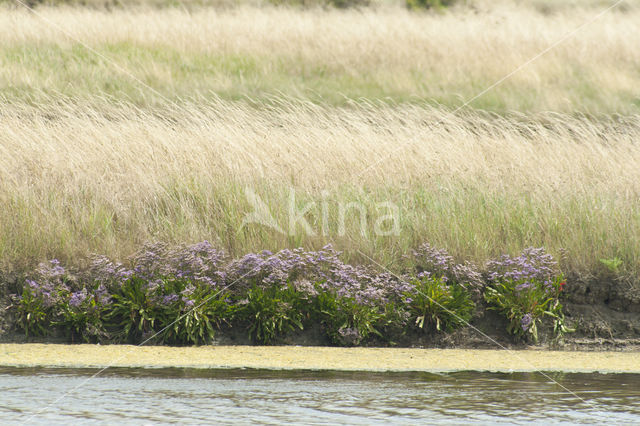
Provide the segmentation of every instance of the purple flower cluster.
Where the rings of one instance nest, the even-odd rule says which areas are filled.
[[[266,286],[275,285],[281,285],[301,279],[308,279],[314,281],[318,276],[322,277],[324,273],[342,264],[338,258],[339,254],[329,246],[325,246],[321,251],[306,251],[300,248],[291,250],[285,249],[275,253],[264,251],[260,253],[250,253],[237,260],[232,261],[226,268],[227,282],[232,283],[237,282],[240,286],[252,283]]]
[[[50,260],[52,261],[40,263],[36,269],[33,278],[26,280],[27,287],[34,297],[41,299],[45,308],[50,308],[65,300],[70,292],[69,284],[71,279],[67,276],[67,272],[57,259]]]
[[[223,252],[214,248],[207,240],[199,243],[186,246],[170,247],[164,243],[147,244],[131,259],[134,266],[132,274],[147,280],[151,280],[170,277],[176,279],[184,279],[214,287],[224,282],[225,276],[222,266],[225,260],[225,256]]]
[[[515,286],[515,291],[517,292],[521,292],[530,289],[534,287],[534,283],[531,281],[525,281]]]
[[[499,259],[487,262],[488,278],[494,282],[511,280],[518,282],[523,281],[524,283],[520,285],[520,290],[525,289],[524,285],[528,282],[536,281],[549,286],[556,273],[556,268],[557,264],[551,255],[546,253],[543,248],[535,248],[531,247],[523,250],[520,255],[516,257],[512,257],[508,255],[503,255]]]
[[[106,287],[102,284],[100,284],[96,290],[94,292],[94,297],[97,302],[101,305],[105,306],[111,304],[112,300],[112,298],[109,293]]]
[[[60,261],[56,259],[53,259],[47,262],[40,263],[36,269],[36,273],[40,278],[54,282],[60,280],[64,278],[66,274],[65,268],[61,266]]]
[[[475,265],[469,262],[461,264],[456,263],[453,258],[446,250],[436,248],[428,243],[424,243],[412,252],[412,260],[416,266],[419,278],[426,276],[436,276],[440,277],[445,281],[453,281],[465,285],[474,290],[479,291],[484,287],[484,281],[481,274]]]
[[[328,273],[325,281],[320,284],[320,288],[326,290],[334,290],[339,297],[349,297],[354,299],[357,304],[373,306],[376,305],[383,305],[388,302],[394,300],[398,300],[404,292],[412,290],[413,286],[406,281],[386,272],[378,273],[362,266],[354,266],[340,263]]]
[[[170,305],[178,301],[179,297],[177,294],[173,293],[171,294],[170,294],[163,296],[161,304],[166,306]]]
[[[97,282],[108,285],[113,284],[120,285],[133,276],[133,271],[125,267],[120,263],[115,263],[105,256],[99,255],[94,255],[91,260],[91,263],[84,275],[86,276],[87,280]]]
[[[48,308],[56,305],[60,297],[58,289],[53,283],[46,281],[40,282],[33,280],[27,280],[26,283],[28,287],[30,292],[37,298],[41,299],[43,303],[44,307]]]
[[[79,308],[84,304],[86,300],[95,300],[97,304],[105,306],[111,303],[111,296],[104,284],[100,284],[97,288],[91,288],[80,285],[76,277],[67,271],[56,258],[53,260],[39,264],[35,270],[33,276],[25,281],[27,290],[36,298],[41,300],[44,307],[48,309],[53,308],[57,309],[67,303],[72,308]],[[106,266],[105,258],[100,258],[99,262]],[[19,296],[14,297],[19,300]]]
[[[226,269],[227,285],[233,286],[234,291],[242,291],[254,284],[265,287],[276,285],[284,286],[290,283],[299,291],[310,296],[317,295],[316,282],[321,290],[334,292],[340,297],[351,297],[358,303],[368,305],[383,304],[409,289],[409,285],[391,274],[372,271],[368,268],[346,264],[339,258],[340,254],[328,245],[317,251],[306,251],[300,248],[292,250],[285,249],[274,254],[268,251],[249,254],[230,263]]]
[[[87,298],[87,293],[86,288],[81,291],[75,292],[72,293],[68,303],[69,303],[69,306],[76,308],[80,307],[82,304]]]
[[[523,331],[528,331],[531,326],[533,322],[533,318],[532,314],[528,313],[522,317],[521,322],[521,326]]]

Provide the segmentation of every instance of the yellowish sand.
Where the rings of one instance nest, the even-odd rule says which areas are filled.
[[[536,371],[615,372],[640,373],[640,352],[574,352],[527,350],[516,351],[498,350],[370,348],[346,348],[283,346],[278,347],[236,346],[173,347],[112,345],[0,344],[0,366],[33,367],[37,366],[83,368],[123,367],[164,368],[171,367],[213,369],[243,368],[297,370],[399,371],[418,371],[439,372],[464,370],[487,371]]]

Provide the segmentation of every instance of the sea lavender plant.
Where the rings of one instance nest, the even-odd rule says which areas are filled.
[[[289,282],[293,282],[299,279],[311,280],[316,277],[323,264],[329,264],[336,259],[329,246],[324,249],[317,252],[304,250],[300,248],[292,250],[286,249],[280,251],[275,254],[269,251],[263,251],[259,253],[251,253],[231,262],[226,269],[227,283],[233,283],[237,289],[249,289],[254,284],[261,287],[284,286]]]
[[[354,298],[337,296],[332,292],[320,292],[314,302],[313,315],[322,325],[325,333],[332,343],[342,346],[353,346],[365,342],[370,336],[375,335],[383,337],[377,327],[384,323],[385,315],[379,307],[358,303]]]
[[[253,305],[263,301],[259,293],[278,293],[277,299],[297,304],[294,310],[303,313],[303,319],[311,317],[310,310],[314,310],[316,319],[322,323],[330,338],[338,344],[345,344],[338,330],[345,327],[359,329],[360,341],[377,332],[376,326],[387,327],[406,317],[403,313],[393,313],[388,306],[395,303],[399,307],[402,294],[411,288],[405,281],[389,273],[377,273],[369,267],[347,265],[339,258],[340,254],[329,245],[317,251],[306,251],[300,248],[293,250],[283,250],[274,254],[270,252],[252,253],[230,263],[226,271],[228,285],[232,285],[237,300],[248,301],[240,306],[242,312],[247,311],[249,302]],[[291,330],[293,322],[288,323],[293,311],[278,311],[273,305],[270,309],[283,319],[283,329]],[[269,330],[279,328],[272,324],[250,327],[254,332],[252,336],[255,340],[258,333],[269,336]],[[252,306],[253,314],[257,319],[262,311],[266,312],[267,303],[258,309]],[[298,295],[284,297],[284,293],[292,290]],[[322,301],[328,302],[322,306]]]
[[[27,337],[32,336],[42,336],[47,334],[48,328],[50,321],[49,317],[51,312],[49,303],[50,297],[46,300],[42,297],[43,293],[39,284],[31,280],[27,280],[26,284],[23,288],[22,293],[18,295],[16,294],[12,295],[13,305],[15,311],[17,328],[22,330]]]
[[[456,263],[451,255],[445,250],[434,247],[428,243],[424,243],[412,252],[411,260],[416,266],[416,272],[419,278],[426,273],[434,277],[439,277],[449,282],[456,282],[466,287],[471,291],[478,293],[481,291],[485,284],[481,274],[473,263],[467,261],[461,264]]]
[[[131,260],[134,265],[133,274],[145,280],[168,279],[185,280],[195,283],[200,283],[211,286],[216,286],[224,282],[225,276],[222,267],[225,257],[223,252],[214,248],[207,240],[200,243],[185,246],[171,247],[163,243],[146,244]]]
[[[134,275],[122,284],[113,294],[113,302],[110,306],[105,316],[109,328],[112,332],[112,338],[118,342],[138,343],[143,336],[153,332],[157,321],[161,313],[154,290],[154,286],[145,280]]]
[[[294,291],[275,286],[265,288],[255,285],[248,291],[246,303],[242,303],[238,309],[238,317],[248,328],[249,336],[254,342],[264,344],[271,344],[288,332],[298,329],[303,330],[304,313],[300,310],[295,302],[299,295]]]
[[[70,275],[56,258],[47,262],[40,263],[36,269],[33,277],[25,281],[20,295],[13,295],[13,307],[16,313],[16,326],[24,331],[27,336],[43,336],[49,334],[54,330],[52,326],[60,316],[62,307],[70,297],[73,278]]]
[[[213,289],[205,284],[197,283],[189,286],[179,294],[174,293],[163,296],[158,319],[158,329],[163,332],[157,337],[164,343],[171,344],[206,344],[211,342],[215,336],[215,332],[224,323],[230,323],[237,308],[231,304],[227,292]]]
[[[111,261],[108,257],[101,255],[93,255],[89,266],[82,274],[83,280],[87,282],[95,282],[103,286],[117,288],[133,276],[134,272],[126,267],[122,264]]]
[[[487,263],[491,284],[485,289],[485,298],[491,309],[498,311],[508,319],[509,323],[507,327],[508,331],[522,338],[531,338],[535,343],[538,339],[538,326],[546,316],[552,319],[555,339],[560,339],[564,333],[571,331],[564,323],[564,315],[562,311],[562,305],[559,299],[566,282],[561,274],[556,271],[556,263],[551,255],[547,254],[542,248],[527,248],[518,256],[514,258],[506,255]]]
[[[60,319],[54,323],[61,327],[65,335],[70,339],[72,343],[81,340],[85,342],[90,342],[103,341],[108,338],[108,334],[105,329],[103,321],[105,312],[111,303],[111,297],[108,295],[104,286],[100,284],[95,289],[91,290],[85,287],[78,291],[72,293],[66,302],[61,306],[60,315]]]
[[[471,299],[469,292],[464,286],[454,281],[446,281],[441,277],[425,274],[411,281],[412,289],[404,293],[404,299],[415,325],[422,330],[451,331],[457,328],[467,325],[472,316],[475,305]]]
[[[313,293],[320,291],[334,291],[339,297],[353,297],[358,303],[371,305],[376,304],[383,305],[390,299],[398,296],[406,289],[403,281],[388,273],[376,273],[366,268],[345,264],[339,258],[340,254],[329,245],[318,251],[305,251],[300,248],[293,250],[283,250],[275,254],[267,251],[248,254],[237,260],[231,262],[226,269],[227,285],[233,285],[233,291],[243,298],[242,294],[254,285],[264,288],[275,286],[285,288],[287,284],[301,281],[307,283],[320,283],[317,287],[308,285],[304,288],[294,284],[299,290]]]
[[[554,278],[558,273],[556,269],[557,263],[550,254],[546,253],[543,248],[536,248],[530,247],[523,250],[520,255],[516,257],[512,257],[508,255],[502,255],[499,259],[488,261],[486,265],[489,280],[493,282],[509,280],[518,281],[528,281],[535,280],[543,282],[548,282]]]

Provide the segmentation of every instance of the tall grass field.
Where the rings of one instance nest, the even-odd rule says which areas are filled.
[[[0,266],[7,271],[21,272],[53,257],[74,265],[94,252],[124,261],[146,242],[190,243],[207,240],[233,257],[259,250],[301,247],[316,249],[330,243],[354,263],[373,260],[391,268],[402,268],[406,254],[425,242],[447,249],[456,259],[480,263],[502,253],[518,254],[524,247],[544,247],[560,261],[563,270],[589,277],[604,267],[601,259],[620,259],[622,273],[638,276],[640,260],[640,4],[631,0],[593,20],[607,5],[601,2],[470,1],[445,10],[412,11],[400,4],[384,3],[358,9],[278,7],[258,3],[215,7],[192,6],[91,8],[39,6],[31,11],[10,2],[0,4]]]

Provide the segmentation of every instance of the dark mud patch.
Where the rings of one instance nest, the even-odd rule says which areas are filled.
[[[564,300],[566,319],[576,330],[565,338],[567,347],[584,350],[595,349],[605,349],[616,350],[627,349],[631,350],[640,348],[640,284],[631,281],[620,279],[593,279],[577,280],[569,287]]]

